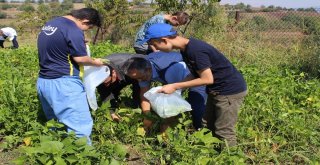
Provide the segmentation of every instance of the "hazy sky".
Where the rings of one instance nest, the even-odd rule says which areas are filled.
[[[284,7],[289,8],[301,8],[316,7],[320,7],[320,0],[221,0],[220,4],[227,4],[227,3],[232,5],[243,2],[242,3],[251,5],[253,7],[259,7],[262,5],[266,6],[270,6],[271,5]]]

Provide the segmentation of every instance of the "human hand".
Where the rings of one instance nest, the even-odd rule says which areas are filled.
[[[176,91],[177,90],[174,84],[167,84],[169,85],[164,85],[164,86],[156,92],[160,93],[163,93],[170,94]]]
[[[147,132],[149,132],[151,128],[153,123],[152,122],[151,120],[145,119],[143,120],[144,130]]]
[[[118,115],[114,113],[112,113],[111,116],[112,120],[118,122],[122,121],[121,120],[121,117]]]
[[[103,66],[104,64],[102,59],[100,58],[94,58],[92,59],[94,64],[97,66]]]
[[[110,64],[110,60],[106,59],[100,59],[104,65]]]

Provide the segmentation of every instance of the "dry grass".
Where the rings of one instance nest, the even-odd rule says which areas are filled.
[[[85,4],[83,3],[73,3],[73,8],[76,9],[80,9],[85,7]]]
[[[14,164],[10,161],[12,161],[19,157],[20,156],[22,155],[16,150],[12,150],[14,151],[8,151],[6,152],[0,151],[0,165],[7,165]]]
[[[18,14],[22,13],[16,8],[10,8],[6,10],[1,10],[1,12],[3,12],[7,14],[7,18],[5,19],[0,19],[0,28],[3,27],[8,26],[13,27],[17,27],[18,21]],[[18,34],[18,41],[20,46],[36,46],[37,37],[37,33],[33,34],[29,32],[22,32],[17,30],[19,29],[16,29]],[[85,6],[85,4],[83,3],[74,3],[74,9],[78,9],[86,7]],[[9,47],[12,45],[11,42],[6,41],[4,44],[5,47]],[[11,3],[9,4],[18,6],[24,3]],[[31,4],[36,8],[37,8],[38,4],[33,4],[35,3]],[[0,7],[3,4],[5,3],[0,3]]]

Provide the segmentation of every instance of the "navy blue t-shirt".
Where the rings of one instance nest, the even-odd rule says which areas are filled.
[[[191,38],[184,51],[181,51],[183,58],[191,72],[195,77],[199,77],[196,71],[204,70],[205,69],[210,68],[213,74],[214,82],[213,84],[207,86],[207,92],[215,92],[220,95],[225,95],[236,94],[244,91],[247,89],[245,81],[243,77],[239,72],[231,63],[225,56],[212,46],[202,41]]]
[[[151,80],[154,81],[158,81],[165,84],[174,80],[170,80],[175,78],[177,77],[175,77],[169,78],[169,80],[165,78],[165,76],[167,73],[167,69],[171,66],[175,64],[183,61],[182,56],[180,53],[176,52],[165,52],[157,51],[159,52],[155,52],[148,54],[145,58],[151,63],[152,71],[152,75]],[[142,81],[138,83],[141,87],[145,87],[150,85],[150,81]],[[181,72],[176,72],[177,74]]]
[[[82,30],[78,28],[76,24],[72,21],[66,18],[62,17],[58,17],[48,22],[42,27],[41,31],[38,36],[38,50],[39,62],[40,68],[39,77],[44,78],[50,79],[57,78],[64,76],[79,76],[80,72],[79,65],[74,61],[72,57],[81,56],[85,56],[87,55],[85,43],[84,34]]]

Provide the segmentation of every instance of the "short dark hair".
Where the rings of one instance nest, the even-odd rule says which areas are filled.
[[[173,12],[172,16],[176,16],[178,21],[180,25],[182,25],[186,24],[189,20],[189,14],[185,12],[179,11],[174,13]]]
[[[131,70],[135,70],[134,69],[140,72],[140,73],[144,73],[151,69],[151,65],[149,61],[144,58],[140,57],[135,57],[128,59],[124,64],[122,68],[122,70],[123,70],[125,74],[129,74],[127,73]]]
[[[89,20],[88,24],[94,25],[100,27],[102,23],[102,18],[98,11],[96,9],[90,8],[81,8],[83,9],[74,10],[70,11],[72,12],[67,15],[70,15],[78,19],[82,20],[86,19]]]

